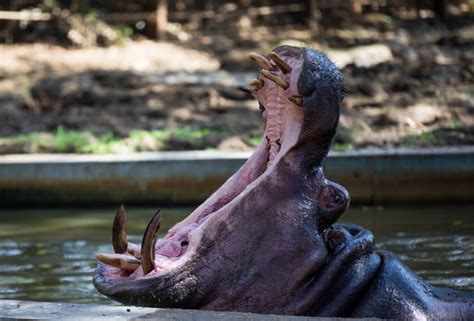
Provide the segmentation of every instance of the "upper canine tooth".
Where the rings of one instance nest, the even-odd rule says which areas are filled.
[[[270,57],[276,64],[284,74],[286,74],[292,71],[292,70],[291,66],[284,61],[277,53],[273,52],[272,51],[269,55]]]
[[[129,271],[135,271],[141,263],[141,261],[132,256],[121,254],[112,254],[100,253],[96,253],[96,258],[100,261],[106,264],[119,268]]]
[[[249,85],[254,86],[258,89],[259,89],[263,88],[264,84],[264,81],[260,79],[254,79],[248,82]]]
[[[261,73],[264,77],[274,82],[283,89],[285,90],[288,89],[289,85],[287,81],[281,77],[274,74],[269,71],[265,70],[262,70]]]
[[[238,88],[236,89],[238,89],[247,93],[249,93],[255,95],[257,94],[257,90],[256,88],[247,86],[240,85],[236,87]]]
[[[299,106],[303,106],[303,97],[301,96],[292,96],[288,97],[288,100],[293,103]]]
[[[121,205],[116,214],[114,219],[112,235],[112,243],[115,253],[121,254],[126,252],[128,247],[127,236],[126,224],[127,220],[126,217],[126,213],[123,205]]]
[[[142,240],[141,248],[141,252],[142,266],[144,274],[146,275],[151,272],[155,268],[154,264],[155,256],[155,247],[157,235],[158,231],[159,231],[161,219],[160,210],[158,210],[153,217],[147,226]]]
[[[249,53],[248,56],[250,59],[255,61],[262,69],[266,69],[268,70],[272,69],[272,66],[270,62],[263,56],[252,52],[253,53]]]

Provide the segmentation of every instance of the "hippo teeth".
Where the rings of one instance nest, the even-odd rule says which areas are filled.
[[[111,266],[117,267],[127,271],[134,271],[138,268],[141,263],[141,261],[133,256],[121,254],[112,254],[100,253],[96,253],[96,258],[100,261]]]
[[[299,106],[303,106],[303,97],[301,96],[291,96],[287,99],[291,102]]]
[[[236,87],[238,88],[237,89],[250,94],[256,95],[257,93],[257,88],[248,86],[240,85]]]
[[[258,89],[264,88],[263,87],[264,85],[264,81],[260,79],[254,79],[248,82],[248,84],[252,86],[254,86]]]
[[[262,69],[266,69],[268,70],[272,69],[272,66],[270,62],[263,56],[259,54],[255,53],[251,52],[253,53],[249,53],[248,56],[251,60],[255,61]]]
[[[112,242],[113,248],[115,253],[122,254],[127,252],[128,246],[127,237],[126,222],[127,222],[125,209],[123,205],[121,205],[116,214],[113,225],[112,238]]]
[[[155,262],[154,264],[155,256],[155,247],[157,236],[160,226],[161,219],[160,210],[158,210],[149,223],[146,228],[142,241],[141,246],[141,250],[142,268],[145,275],[146,275],[155,269]]]
[[[289,85],[289,84],[286,80],[279,76],[267,70],[262,70],[261,73],[264,77],[274,82],[280,87],[285,90],[288,89]]]
[[[157,211],[147,226],[142,240],[141,247],[127,242],[126,221],[126,213],[123,205],[121,205],[115,216],[113,227],[112,243],[115,254],[96,253],[96,258],[100,261],[108,265],[122,269],[126,271],[135,271],[141,264],[144,274],[146,275],[155,269],[155,247],[161,219],[160,210]]]
[[[291,66],[284,61],[277,53],[273,52],[269,53],[269,56],[275,63],[283,73],[284,74],[290,73],[292,70]]]

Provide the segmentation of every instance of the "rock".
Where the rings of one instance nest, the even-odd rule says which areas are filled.
[[[429,105],[421,103],[419,104],[412,105],[406,108],[396,108],[394,107],[389,109],[386,114],[382,115],[381,114],[380,125],[389,125],[402,124],[408,126],[412,128],[420,128],[427,125],[430,125],[436,122],[445,117],[445,113],[437,106]]]
[[[441,119],[444,115],[440,108],[436,106],[423,104],[417,104],[409,107],[406,111],[406,116],[410,118],[415,122],[420,124],[427,125],[431,124]]]
[[[329,51],[328,54],[329,58],[334,61],[338,68],[344,68],[347,66],[352,64],[359,68],[370,68],[382,63],[393,61],[393,57],[391,49],[387,45],[383,44],[372,44],[374,45],[361,46],[355,47],[351,49],[342,51]]]

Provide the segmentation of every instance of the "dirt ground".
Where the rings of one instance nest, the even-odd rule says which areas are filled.
[[[135,130],[172,130],[187,128],[193,131],[212,130],[213,135],[205,135],[198,140],[169,139],[166,145],[144,144],[138,150],[176,149],[203,149],[246,150],[254,147],[262,130],[258,106],[249,96],[234,89],[237,83],[252,79],[258,69],[245,57],[250,50],[264,53],[280,43],[303,44],[325,51],[343,71],[348,94],[344,101],[339,129],[335,141],[335,148],[339,150],[373,147],[382,148],[402,146],[474,145],[474,19],[470,17],[455,17],[444,25],[430,20],[396,20],[380,14],[370,14],[351,21],[350,25],[328,27],[315,43],[305,29],[275,30],[260,28],[251,32],[242,27],[237,35],[221,34],[178,34],[182,41],[158,42],[143,40],[131,40],[124,44],[105,48],[67,48],[43,43],[0,45],[0,137],[11,137],[32,133],[50,133],[60,128],[65,131],[86,131],[93,136],[106,134],[126,138]],[[0,153],[56,152],[54,148],[32,149],[29,142],[16,143],[0,142]]]

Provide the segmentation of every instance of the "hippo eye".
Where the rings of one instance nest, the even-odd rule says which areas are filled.
[[[265,107],[261,104],[259,102],[259,109],[262,114],[265,110]]]
[[[181,246],[184,247],[189,245],[188,241],[185,240],[181,242]]]

